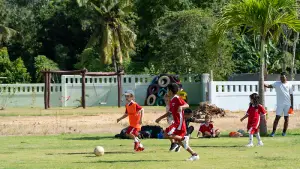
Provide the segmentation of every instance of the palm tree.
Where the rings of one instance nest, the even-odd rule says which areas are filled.
[[[124,57],[129,57],[129,52],[135,48],[134,44],[136,39],[136,35],[122,20],[123,17],[130,12],[131,6],[131,0],[77,0],[80,7],[84,5],[88,6],[92,6],[97,12],[99,14],[99,18],[97,18],[97,24],[101,26],[95,30],[92,35],[87,45],[87,48],[97,46],[96,48],[99,50],[101,59],[104,64],[109,64],[113,63],[116,71],[120,70],[119,69],[119,65],[122,64]]]
[[[0,24],[0,48],[3,47],[3,44],[9,41],[13,36],[17,34],[17,32],[15,30]]]
[[[210,39],[211,41],[211,45],[215,45],[219,42],[221,37],[228,31],[234,28],[241,28],[245,31],[254,32],[252,33],[260,35],[260,65],[259,88],[259,94],[261,99],[260,101],[262,105],[265,105],[264,92],[264,81],[265,59],[264,55],[265,53],[265,45],[268,40],[277,40],[283,31],[283,25],[295,31],[300,31],[300,22],[297,17],[296,12],[297,8],[295,0],[243,0],[241,1],[236,1],[227,5],[223,8],[222,15],[216,24],[215,28],[212,32]],[[261,130],[262,134],[266,134],[267,132],[266,124],[261,124]]]

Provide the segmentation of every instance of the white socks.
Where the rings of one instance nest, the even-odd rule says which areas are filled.
[[[140,142],[139,138],[137,137],[135,137],[134,140],[134,142]]]
[[[256,137],[259,143],[260,141],[261,143],[261,138],[259,132],[256,134]]]
[[[253,134],[249,134],[249,144],[253,144]]]

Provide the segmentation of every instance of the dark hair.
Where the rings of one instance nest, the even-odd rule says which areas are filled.
[[[168,85],[167,88],[169,90],[174,94],[177,94],[179,89],[178,85],[176,83],[172,83]]]
[[[192,114],[193,113],[191,109],[188,108],[184,110],[184,114],[187,115]]]
[[[286,72],[283,72],[279,75],[283,76],[286,76]]]
[[[249,104],[252,105],[256,107],[259,105],[259,100],[260,98],[258,94],[256,93],[254,93],[250,95],[250,99],[254,100],[252,101],[254,102]]]

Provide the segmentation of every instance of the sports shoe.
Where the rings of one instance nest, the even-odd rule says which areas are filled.
[[[172,143],[170,148],[169,151],[174,151],[178,146],[179,148],[179,145],[175,143]]]
[[[248,147],[253,147],[254,146],[253,143],[250,143],[244,146]]]
[[[182,142],[185,150],[186,149],[189,147],[189,137],[188,136],[184,136],[184,140]]]
[[[275,132],[272,132],[270,135],[270,137],[274,137],[275,136]]]
[[[179,144],[178,146],[175,150],[175,152],[180,152],[180,150],[181,146]]]
[[[284,132],[283,131],[282,136],[286,136],[286,132]]]
[[[194,161],[199,160],[199,155],[195,154],[196,155],[192,155],[189,159],[186,160],[189,161]]]
[[[140,147],[140,143],[138,142],[134,142],[134,150],[136,150]]]
[[[139,147],[134,151],[139,152],[144,151],[144,147]]]
[[[257,145],[258,146],[263,146],[264,145],[262,141],[259,141]]]

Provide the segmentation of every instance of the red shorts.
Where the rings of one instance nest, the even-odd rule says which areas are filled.
[[[183,137],[186,135],[186,130],[177,130],[178,125],[173,124],[171,125],[165,129],[165,131],[167,134],[168,135],[175,135]]]
[[[248,128],[248,133],[251,134],[255,134],[259,131],[258,128],[253,127],[249,127],[251,128]]]
[[[129,126],[126,132],[126,134],[132,134],[137,137],[139,134],[140,129],[139,128],[135,128],[131,126]]]
[[[247,127],[248,133],[251,134],[256,134],[259,130],[259,121],[255,122],[251,124],[248,124]]]

